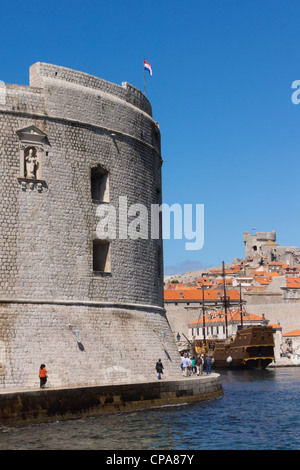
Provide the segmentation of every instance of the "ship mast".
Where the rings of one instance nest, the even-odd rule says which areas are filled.
[[[223,301],[224,301],[225,319],[225,324],[226,340],[228,337],[228,332],[227,315],[227,305],[228,299],[226,295],[226,290],[225,273],[225,269],[224,260],[222,263],[223,285],[224,293]]]
[[[202,282],[202,297],[203,295],[202,301],[202,305],[203,317],[202,315],[203,321],[203,338],[204,344],[206,343],[205,328],[205,308],[204,301],[205,303],[204,298],[204,286]]]
[[[202,289],[202,323],[203,337],[203,341],[205,345],[206,343],[205,324],[205,316],[204,293],[204,287],[203,282],[201,287]],[[197,325],[198,324],[199,326],[201,312],[201,308],[200,310],[199,316],[198,321]]]
[[[242,304],[242,300],[241,285],[241,281],[239,286],[240,288],[240,309],[241,325],[241,329],[243,329],[243,317]]]

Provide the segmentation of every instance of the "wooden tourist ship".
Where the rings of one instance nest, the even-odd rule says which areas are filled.
[[[205,317],[204,292],[202,302],[203,314],[200,328],[199,319],[197,323],[197,327],[203,330],[203,340],[198,340],[194,339],[190,344],[194,355],[204,354],[204,356],[209,355],[213,358],[213,364],[215,368],[249,368],[264,369],[275,359],[274,354],[274,339],[272,327],[267,325],[267,321],[262,317],[257,317],[261,324],[244,326],[244,319],[249,320],[250,315],[243,310],[243,304],[240,285],[240,307],[235,314],[230,313],[232,322],[236,324],[236,333],[228,336],[228,318],[229,298],[226,294],[225,269],[223,261],[224,295],[222,299],[224,304],[224,312],[220,312],[217,316],[212,314],[212,317],[216,317],[216,324],[221,325],[225,335],[225,339],[214,338],[210,339],[205,337]]]
[[[224,341],[220,340],[205,340],[193,342],[193,351],[195,355],[201,354],[210,355],[213,359],[213,364],[215,368],[248,368],[265,369],[274,359],[274,340],[272,326],[258,325],[246,328],[239,329],[234,337],[228,338]]]

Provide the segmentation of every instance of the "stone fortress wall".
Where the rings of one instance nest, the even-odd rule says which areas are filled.
[[[68,386],[140,381],[156,378],[155,363],[161,356],[167,377],[180,377],[180,363],[176,346],[163,307],[162,240],[111,239],[109,245],[97,246],[96,226],[99,220],[95,213],[100,204],[110,203],[118,209],[119,196],[127,196],[128,206],[140,202],[150,209],[150,205],[161,201],[161,157],[159,125],[152,118],[151,105],[143,93],[127,83],[119,86],[81,72],[38,62],[30,68],[30,86],[5,84],[5,99],[0,102],[0,169],[1,173],[0,278],[0,388],[37,386],[39,364],[45,363],[49,372],[49,385]],[[108,194],[105,200],[94,201],[91,195],[91,175],[98,170],[105,175]],[[107,256],[104,268],[95,269],[95,257]]]

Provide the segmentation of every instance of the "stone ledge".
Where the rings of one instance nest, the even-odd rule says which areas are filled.
[[[30,390],[8,390],[0,392],[0,425],[8,426],[74,418],[74,417],[91,416],[124,412],[170,405],[179,405],[215,399],[223,396],[223,389],[219,374],[213,373],[209,376],[185,379],[165,380],[154,382],[142,382],[117,385],[96,386]]]
[[[71,305],[88,306],[92,306],[104,308],[126,308],[140,310],[152,310],[164,313],[165,309],[162,307],[154,305],[138,304],[122,302],[105,302],[94,300],[81,300],[59,299],[35,299],[13,298],[0,298],[0,303],[6,303],[13,304],[11,303],[21,304],[38,304],[61,305]]]

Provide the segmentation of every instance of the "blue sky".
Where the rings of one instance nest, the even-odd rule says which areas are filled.
[[[164,245],[165,273],[189,271],[232,261],[235,256],[244,257],[242,234],[254,226],[260,231],[276,230],[278,243],[300,246],[299,192],[300,106],[291,102],[293,80],[300,80],[300,2],[285,0],[159,0],[114,0],[60,1],[54,0],[50,2],[2,0],[0,21],[1,53],[1,81],[27,85],[30,65],[40,60],[90,73],[117,84],[127,81],[143,91],[143,57],[153,66],[153,77],[147,76],[147,95],[152,105],[154,119],[160,123],[162,139],[163,175],[163,201],[168,204],[205,204],[204,247],[197,251],[186,251],[185,246],[186,240],[165,240]]]

